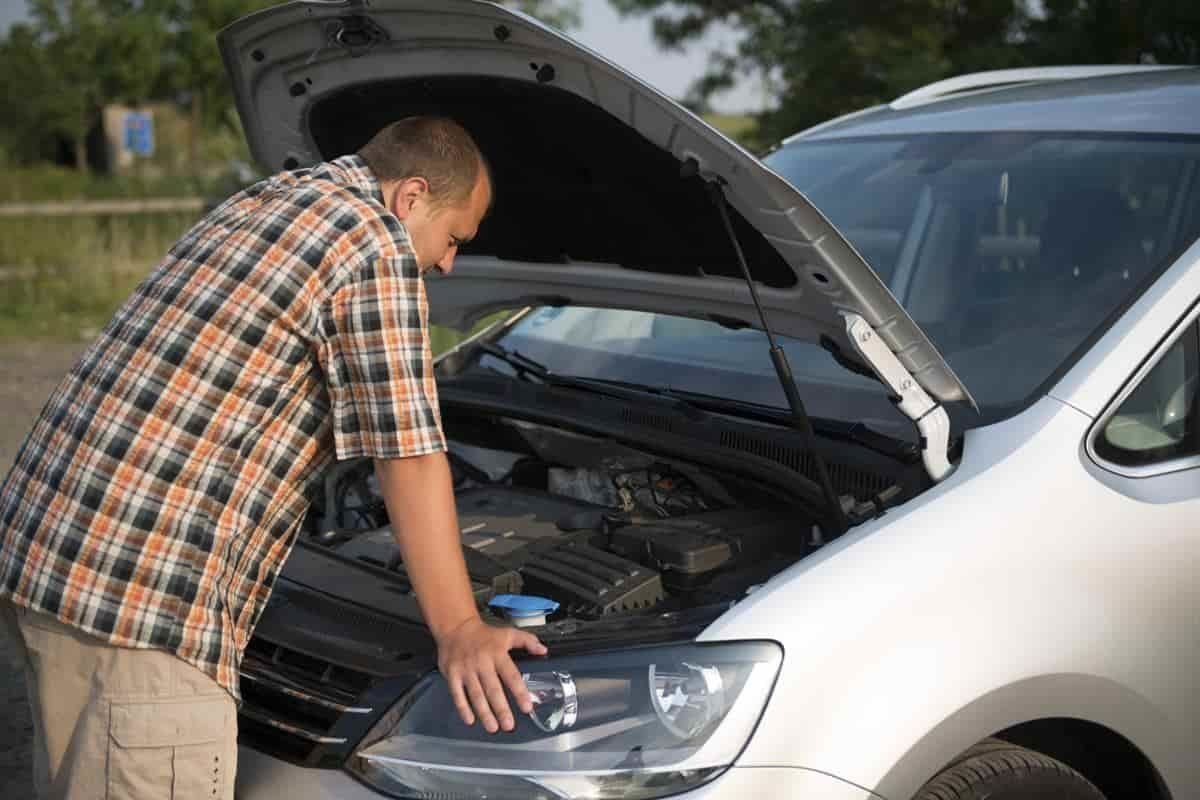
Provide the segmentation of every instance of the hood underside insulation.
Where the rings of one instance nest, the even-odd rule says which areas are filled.
[[[475,239],[462,253],[549,264],[596,262],[681,275],[713,274],[738,279],[742,274],[701,177],[680,178],[680,162],[607,112],[573,94],[546,86],[493,77],[444,76],[390,81],[352,88],[315,102],[308,123],[319,151],[327,159],[358,150],[376,131],[395,119],[422,114],[449,116],[468,128],[490,163],[495,182],[493,207]],[[733,209],[733,223],[755,278],[770,287],[785,288],[795,284],[795,275],[761,233]]]

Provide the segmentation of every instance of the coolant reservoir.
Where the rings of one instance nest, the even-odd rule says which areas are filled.
[[[544,625],[547,615],[558,609],[559,603],[547,598],[530,595],[501,594],[494,597],[488,603],[489,607],[501,613],[516,627],[531,627]]]

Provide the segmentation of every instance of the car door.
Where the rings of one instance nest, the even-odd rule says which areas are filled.
[[[1127,579],[1099,590],[1125,596],[1128,605],[1139,607],[1141,632],[1113,638],[1143,643],[1135,657],[1142,664],[1139,691],[1172,718],[1190,745],[1173,736],[1169,747],[1177,757],[1200,741],[1200,704],[1195,701],[1200,688],[1200,620],[1197,569],[1200,565],[1200,303],[1196,304],[1145,358],[1094,423],[1085,442],[1086,466],[1094,478],[1120,496],[1094,497],[1098,504],[1110,505],[1109,524],[1094,532],[1097,536],[1130,536],[1135,544],[1125,568]]]

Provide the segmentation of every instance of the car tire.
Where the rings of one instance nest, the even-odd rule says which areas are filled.
[[[965,752],[930,781],[919,791],[914,800],[1105,800],[1105,796],[1081,774],[1067,765],[1043,754],[996,739],[989,739]]]

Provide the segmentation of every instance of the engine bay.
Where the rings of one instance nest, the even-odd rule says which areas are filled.
[[[607,439],[517,419],[493,418],[458,424],[448,418],[446,429],[464,555],[478,606],[484,612],[493,596],[509,594],[536,595],[560,604],[554,619],[592,620],[620,615],[681,610],[697,605],[734,600],[816,547],[813,523],[779,491],[747,479],[663,457]],[[306,541],[380,577],[395,592],[413,596],[369,458],[338,463],[328,473],[307,519]]]

